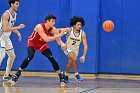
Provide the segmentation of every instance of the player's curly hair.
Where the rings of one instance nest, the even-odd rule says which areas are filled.
[[[85,24],[85,22],[83,18],[82,17],[74,16],[70,19],[70,26],[74,26],[77,22],[81,22],[82,26],[82,28]]]
[[[12,3],[13,5],[16,1],[19,2],[20,2],[20,0],[8,0],[9,5],[11,6]]]

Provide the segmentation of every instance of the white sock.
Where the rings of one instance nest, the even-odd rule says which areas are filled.
[[[76,72],[75,75],[78,75],[80,73]]]
[[[66,73],[65,71],[65,75],[68,76],[69,73]]]

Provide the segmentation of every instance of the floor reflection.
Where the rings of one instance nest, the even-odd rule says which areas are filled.
[[[6,82],[2,82],[2,87],[3,85],[2,90],[4,92],[0,92],[1,93],[79,93],[81,89],[80,87],[73,88],[69,88],[68,85],[63,86],[59,85],[61,86],[58,86],[58,88],[49,88],[45,87],[47,88],[35,87],[19,87],[16,83]]]
[[[21,93],[20,90],[20,88],[15,84],[17,83],[6,82],[6,81],[2,83],[2,85],[4,89],[5,93]]]

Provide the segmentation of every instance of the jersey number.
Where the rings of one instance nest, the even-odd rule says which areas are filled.
[[[73,41],[72,45],[75,45],[76,43],[76,41]]]

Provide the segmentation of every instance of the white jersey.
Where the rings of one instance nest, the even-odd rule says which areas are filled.
[[[76,53],[76,55],[78,55],[79,49],[80,44],[82,40],[82,36],[83,30],[81,29],[78,34],[74,32],[74,30],[72,26],[69,34],[67,38],[66,45],[67,43],[67,49],[69,49]]]
[[[0,24],[1,22],[0,31],[0,47],[7,49],[6,50],[14,48],[13,47],[12,43],[10,39],[11,32],[3,32],[2,29],[2,21],[3,21],[1,17],[1,21]],[[4,11],[6,12],[10,15],[9,16],[8,22],[9,26],[13,27],[16,21],[16,18],[17,14],[15,11],[14,16],[14,18],[12,15],[9,10]]]
[[[8,22],[9,26],[13,27],[16,21],[16,19],[17,13],[15,12],[13,17],[9,10],[4,11],[7,12],[9,14],[9,18]],[[11,32],[4,32],[5,37],[6,36],[10,36],[11,34]],[[1,22],[2,24],[2,20],[1,18]]]

